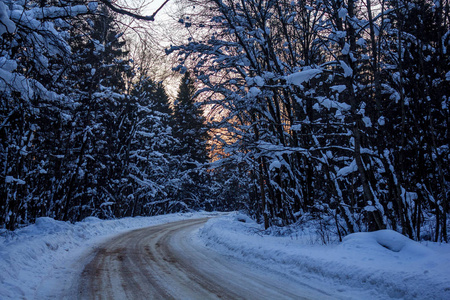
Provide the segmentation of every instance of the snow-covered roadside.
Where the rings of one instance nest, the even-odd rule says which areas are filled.
[[[202,242],[220,253],[242,259],[257,265],[294,276],[305,276],[305,272],[312,278],[320,280],[330,286],[330,292],[345,298],[360,299],[361,295],[351,295],[356,290],[367,291],[363,298],[384,299],[450,299],[450,245],[433,243],[421,244],[413,241],[393,231],[387,230],[370,233],[358,233],[347,236],[342,243],[327,245],[310,244],[315,232],[305,232],[287,237],[279,237],[263,235],[263,228],[251,220],[240,214],[233,214],[223,217],[211,219],[198,233]],[[350,287],[347,292],[345,286]]]
[[[100,243],[115,235],[129,230],[183,220],[218,215],[217,213],[195,213],[175,214],[150,217],[127,218],[116,220],[102,220],[90,217],[81,222],[74,224],[58,221],[48,218],[38,218],[37,223],[18,230],[6,237],[0,235],[0,299],[25,299],[60,298],[58,293],[62,288],[62,283],[74,280],[81,270],[82,266],[77,265],[77,261]]]
[[[47,218],[40,218],[35,224],[16,231],[13,235],[0,237],[0,299],[61,299],[62,290],[75,281],[84,266],[78,262],[88,253],[99,244],[117,234],[134,229],[176,221],[211,216],[221,216],[210,220],[198,232],[196,240],[220,253],[249,262],[263,271],[268,269],[300,279],[300,281],[312,286],[316,283],[329,288],[329,293],[341,299],[450,299],[450,244],[441,245],[433,243],[421,244],[412,241],[393,231],[382,231],[374,233],[359,233],[350,235],[341,243],[322,245],[313,242],[317,239],[317,232],[307,230],[282,237],[266,235],[261,226],[241,214],[235,213],[225,215],[205,213],[167,215],[154,217],[141,217],[107,221],[91,218],[75,224],[66,223]]]

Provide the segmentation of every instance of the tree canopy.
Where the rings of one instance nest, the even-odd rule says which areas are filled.
[[[391,228],[415,240],[448,241],[450,178],[449,145],[450,17],[448,1],[364,0],[308,0],[297,2],[282,0],[221,0],[189,1],[176,19],[190,36],[172,45],[166,52],[177,62],[173,69],[182,73],[177,96],[171,101],[163,84],[150,76],[147,49],[140,48],[142,61],[132,62],[124,26],[118,23],[121,15],[152,22],[168,0],[148,16],[112,1],[0,1],[0,227],[12,230],[44,216],[75,222],[89,216],[107,218],[157,214],[194,209],[243,209],[267,228],[318,220],[325,229],[342,237],[348,233]]]

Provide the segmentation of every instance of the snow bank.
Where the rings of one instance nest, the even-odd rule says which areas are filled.
[[[189,213],[187,214],[175,214],[152,217],[145,217],[127,218],[116,220],[103,220],[93,217],[88,218],[75,224],[59,221],[49,218],[39,218],[34,224],[0,237],[0,299],[39,299],[52,297],[58,299],[58,289],[62,289],[61,282],[70,282],[79,270],[75,270],[77,260],[87,253],[100,243],[114,235],[128,230],[193,218],[200,218],[212,215],[208,213]]]
[[[370,233],[358,233],[347,236],[342,243],[319,245],[316,240],[323,240],[313,227],[306,227],[301,231],[290,231],[289,236],[274,236],[275,231],[270,235],[258,224],[243,214],[235,213],[209,220],[198,232],[197,240],[218,252],[250,263],[262,272],[269,270],[282,274],[304,284],[322,289],[326,287],[335,299],[450,299],[450,245],[440,245],[435,243],[421,244],[413,241],[393,231],[387,230]],[[79,262],[99,244],[114,235],[128,230],[193,218],[199,218],[213,215],[209,213],[197,213],[193,214],[177,214],[152,217],[140,217],[106,221],[91,217],[75,224],[58,221],[48,218],[39,218],[35,224],[0,237],[0,299],[58,299],[81,272],[83,267]]]
[[[399,252],[403,258],[410,257],[408,258],[415,259],[433,255],[433,251],[418,242],[413,241],[399,233],[391,230],[382,230],[374,232],[361,232],[352,234],[344,238],[344,247],[366,247],[368,251],[385,252],[380,246],[393,252]]]
[[[199,236],[205,245],[223,254],[232,256],[258,265],[262,268],[274,269],[279,272],[284,272],[291,276],[303,276],[307,273],[309,278],[315,278],[330,286],[338,298],[363,299],[450,299],[450,245],[431,243],[426,245],[415,242],[394,231],[386,230],[369,233],[357,233],[347,236],[342,243],[330,245],[315,245],[310,242],[315,239],[313,230],[306,233],[292,234],[288,237],[278,237],[266,235],[262,227],[239,213],[224,217],[212,219],[199,231]]]

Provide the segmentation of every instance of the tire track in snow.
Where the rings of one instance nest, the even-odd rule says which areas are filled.
[[[219,254],[206,248],[192,238],[194,232],[206,222],[208,218],[180,221],[136,230],[122,234],[103,244],[96,250],[91,261],[86,265],[79,281],[78,299],[333,299],[328,293],[309,287],[305,284],[290,281],[277,274],[255,269],[245,263]]]

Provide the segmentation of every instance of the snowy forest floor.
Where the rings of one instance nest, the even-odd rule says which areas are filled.
[[[152,217],[142,217],[103,221],[92,217],[75,224],[66,223],[48,218],[41,218],[33,225],[9,233],[3,232],[0,239],[0,299],[42,299],[54,297],[63,298],[60,287],[67,285],[74,281],[84,266],[77,265],[78,260],[105,240],[125,231],[170,222],[194,218],[213,217],[208,223],[197,232],[196,238],[208,247],[224,255],[233,257],[250,263],[263,271],[269,269],[290,276],[308,278],[314,281],[321,281],[337,299],[450,299],[450,245],[426,242],[422,243],[414,242],[395,232],[387,230],[371,233],[360,233],[349,235],[340,243],[331,239],[326,239],[329,243],[323,246],[324,234],[314,226],[268,232],[244,215],[237,213],[224,214],[200,212],[196,213],[176,214]]]

